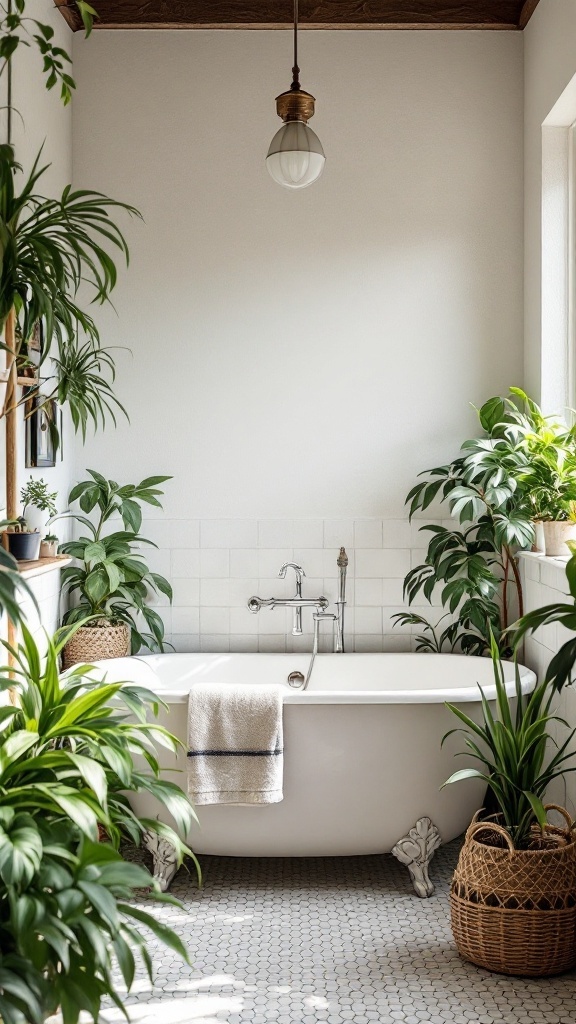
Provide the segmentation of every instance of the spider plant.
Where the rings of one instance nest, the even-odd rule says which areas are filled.
[[[492,636],[491,648],[496,694],[496,715],[492,711],[489,701],[480,687],[483,723],[477,724],[456,705],[446,705],[463,724],[464,728],[458,727],[449,731],[443,738],[442,743],[453,733],[461,732],[465,735],[466,755],[479,762],[481,768],[468,768],[455,772],[444,785],[471,779],[481,779],[493,792],[506,827],[516,848],[521,849],[529,846],[531,829],[534,824],[544,827],[547,818],[542,799],[547,789],[555,779],[576,768],[566,765],[575,755],[568,750],[576,731],[572,729],[552,757],[548,759],[548,748],[551,743],[550,726],[554,722],[570,728],[565,720],[552,713],[553,690],[547,682],[540,683],[529,695],[523,694],[519,670],[515,664],[515,690],[513,698],[508,697],[504,671],[496,641]],[[511,706],[511,700],[517,701],[515,711]]]
[[[140,216],[135,208],[94,191],[65,188],[60,199],[48,199],[36,193],[36,185],[48,167],[41,166],[39,153],[23,186],[17,191],[16,176],[20,169],[11,146],[1,145],[0,150],[0,333],[13,309],[17,318],[16,359],[25,351],[37,323],[43,322],[45,341],[42,363],[54,356],[57,383],[45,400],[57,395],[61,401],[69,402],[76,428],[84,430],[89,419],[96,423],[115,407],[122,409],[103,373],[115,369],[110,350],[101,346],[98,328],[92,317],[75,302],[81,284],[91,290],[93,302],[101,304],[109,301],[117,280],[117,268],[111,253],[116,250],[128,264],[129,252],[124,235],[110,215],[115,211]],[[17,400],[8,388],[2,414],[28,400],[34,392],[29,390]]]
[[[97,678],[90,666],[79,666],[60,679],[57,656],[72,630],[60,630],[48,643],[44,659],[26,626],[17,649],[4,644],[15,664],[0,670],[0,695],[14,689],[17,703],[0,706],[0,1016],[4,1024],[39,1024],[60,1006],[65,1024],[76,1024],[83,1010],[96,1022],[105,996],[122,1008],[116,966],[129,991],[134,978],[135,954],[140,954],[151,976],[151,962],[141,930],[143,925],[187,960],[180,938],[133,901],[135,889],[146,889],[152,899],[166,899],[146,869],[124,861],[118,850],[122,836],[139,842],[145,830],[153,830],[173,844],[180,860],[190,852],[175,831],[153,819],[138,818],[128,803],[130,793],[148,791],[165,804],[183,836],[196,816],[187,799],[176,785],[160,777],[155,747],[177,748],[178,741],[156,723],[147,721],[148,709],[157,710],[159,700],[147,690]],[[99,824],[105,827],[110,842],[97,843]]]

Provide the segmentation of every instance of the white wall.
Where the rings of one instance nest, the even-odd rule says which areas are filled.
[[[22,165],[24,174],[30,171],[38,150],[44,144],[43,163],[51,165],[38,184],[36,191],[47,196],[58,196],[72,178],[72,107],[64,108],[61,103],[58,90],[46,91],[42,71],[42,58],[35,46],[19,48],[13,62],[13,103],[15,108],[12,136],[17,160]],[[25,468],[25,442],[23,413],[20,412],[18,447],[18,483],[19,487],[31,476],[45,479],[52,491],[58,491],[58,508],[65,508],[71,480],[73,438],[69,423],[65,420],[64,443],[64,459],[57,458],[56,467],[33,470]],[[38,610],[26,598],[22,604],[30,628],[42,646],[44,629],[52,633],[58,624],[60,571],[52,571],[30,580],[30,587],[38,602]],[[70,52],[72,43],[71,32],[55,7],[44,0],[27,0],[27,14],[51,25],[55,30],[54,43]],[[0,508],[5,509],[5,443],[4,424],[0,422]],[[6,116],[4,110],[0,124],[2,142],[6,142]],[[0,623],[0,636],[6,636],[6,620],[4,616]],[[66,536],[67,528],[61,524],[58,529],[61,537]],[[6,103],[6,92],[2,93],[2,103]]]
[[[525,329],[525,379],[528,390],[536,397],[540,395],[542,370],[541,338],[542,334],[542,126],[576,72],[576,4],[571,0],[541,0],[523,34],[525,49]],[[557,311],[545,308],[544,327],[549,326]],[[550,360],[553,354],[546,352],[544,358]],[[561,376],[561,367],[556,367],[557,374]]]
[[[555,603],[572,604],[574,600],[570,597],[565,573],[566,559],[548,558],[530,553],[523,553],[520,563],[527,612]],[[543,679],[550,659],[573,634],[560,623],[552,623],[527,636],[524,646],[523,661],[538,674],[539,679]],[[567,807],[574,819],[576,815],[576,780],[573,773],[569,773],[555,783],[547,799]],[[576,688],[571,685],[563,688],[554,704],[555,713],[571,723],[572,728],[576,722]],[[552,730],[560,744],[567,738],[566,728],[559,723]],[[576,755],[576,743],[572,742],[571,748]]]
[[[12,137],[17,160],[22,166],[24,174],[18,178],[22,184],[43,144],[42,164],[50,166],[38,183],[35,191],[42,195],[57,197],[72,179],[72,107],[63,107],[57,87],[50,91],[45,90],[41,56],[35,45],[18,49],[13,64],[13,100],[14,108]],[[71,477],[73,434],[66,419],[63,445],[64,461],[58,455],[56,467],[35,470],[25,469],[25,440],[23,414],[20,412],[20,426],[18,442],[18,483],[20,487],[30,476],[45,479],[51,490],[59,492],[59,508],[65,508]],[[54,43],[71,53],[72,33],[55,7],[44,0],[27,0],[27,15],[38,19],[54,28]],[[0,505],[5,506],[4,459],[4,431],[2,425],[0,461],[2,468],[0,476]],[[4,119],[2,130],[2,142],[6,139],[6,123]]]
[[[404,552],[393,560],[372,559],[395,601],[372,592],[378,609],[362,633],[381,645],[390,616],[381,610],[395,603],[412,547],[422,544],[409,533],[392,541],[405,496],[419,470],[452,456],[461,438],[474,428],[470,401],[475,403],[522,380],[522,36],[504,33],[303,33],[301,42],[302,85],[318,97],[314,124],[328,155],[324,178],[305,192],[294,195],[273,184],[264,167],[267,145],[278,127],[273,98],[290,83],[290,39],[286,32],[97,32],[87,43],[74,37],[75,73],[80,90],[74,104],[74,179],[136,203],[146,222],[129,224],[131,269],[122,274],[116,296],[118,315],[102,310],[103,337],[134,354],[119,352],[118,391],[132,418],[78,448],[77,475],[87,466],[132,481],[150,473],[172,473],[175,481],[167,487],[166,524],[156,523],[157,565],[179,581],[174,627],[184,644],[256,644],[253,627],[230,612],[253,585],[271,587],[272,563],[306,551],[313,580],[327,539],[331,567],[321,572],[330,580],[337,542],[353,544],[353,520],[375,519],[375,537],[366,550],[379,552],[383,542]],[[294,540],[293,523],[313,519],[308,541]],[[225,554],[191,558],[182,553],[196,545]],[[282,647],[285,625],[275,628],[274,640],[263,640]]]

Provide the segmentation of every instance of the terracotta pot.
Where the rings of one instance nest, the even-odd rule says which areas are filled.
[[[570,555],[571,553],[567,545],[567,541],[576,541],[576,523],[569,521],[546,521],[542,523],[543,528],[545,547],[545,553],[547,556]]]
[[[92,626],[84,626],[79,629],[64,647],[62,658],[62,666],[65,670],[78,663],[91,663],[102,660],[127,656],[130,652],[130,630],[125,623],[114,624],[107,620],[103,620]]]
[[[7,534],[9,552],[18,560],[38,560],[41,537],[40,533],[31,533],[15,532]]]
[[[42,558],[55,557],[58,552],[58,541],[52,541],[42,540],[40,547],[40,557]]]

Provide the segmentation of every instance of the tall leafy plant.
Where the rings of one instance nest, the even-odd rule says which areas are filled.
[[[420,595],[430,602],[437,596],[454,620],[439,634],[421,615],[417,624],[423,626],[422,649],[437,650],[458,648],[468,654],[485,655],[490,649],[490,633],[494,634],[502,655],[511,653],[512,639],[507,631],[517,609],[523,610],[522,586],[516,558],[518,549],[530,546],[534,539],[534,509],[532,501],[535,456],[530,436],[542,428],[540,409],[519,389],[512,387],[510,399],[492,398],[477,411],[482,435],[464,442],[458,455],[452,462],[420,474],[424,478],[413,487],[407,498],[410,517],[425,511],[436,501],[446,504],[455,523],[453,529],[438,525],[425,525],[420,530],[430,536],[425,561],[410,571],[404,580],[404,594],[411,605]],[[414,613],[405,612],[395,616],[397,622],[414,622]]]
[[[83,1010],[97,1023],[104,997],[122,1007],[118,970],[129,992],[133,982],[137,956],[141,957],[151,977],[153,969],[142,931],[143,925],[185,960],[188,956],[179,938],[139,904],[147,899],[170,901],[143,867],[125,862],[118,849],[123,835],[139,843],[144,831],[154,831],[174,845],[180,862],[189,851],[180,837],[185,835],[196,816],[180,788],[160,776],[156,747],[178,748],[178,741],[155,722],[148,722],[148,710],[158,710],[158,698],[143,688],[104,681],[88,666],[79,666],[60,679],[57,656],[72,630],[62,630],[48,643],[45,659],[25,627],[19,647],[10,650],[15,665],[0,669],[0,695],[16,690],[16,704],[4,703],[0,708],[0,1016],[4,1024],[40,1024],[60,1006],[65,1024],[76,1024]],[[148,791],[168,808],[180,833],[154,819],[138,818],[127,801],[131,793]],[[110,842],[97,843],[99,824],[105,827]],[[138,906],[132,902],[138,888]]]
[[[552,712],[554,692],[547,682],[540,683],[529,695],[523,694],[519,670],[515,664],[515,685],[512,699],[508,695],[504,671],[496,641],[492,639],[491,649],[496,693],[496,711],[495,715],[485,694],[480,687],[483,721],[478,725],[455,704],[446,705],[464,725],[447,733],[442,742],[455,732],[463,732],[468,756],[478,762],[480,767],[463,769],[454,773],[444,785],[477,778],[491,789],[496,799],[505,825],[516,847],[522,849],[530,845],[530,831],[536,823],[542,827],[546,824],[546,813],[543,803],[545,792],[553,781],[576,768],[568,764],[575,755],[569,749],[576,731],[572,729],[550,759],[548,753],[553,740],[550,734],[552,723],[568,724]],[[515,710],[510,701],[514,699],[516,703]]]
[[[114,481],[107,480],[99,473],[89,470],[91,478],[76,485],[70,493],[69,502],[78,501],[84,515],[75,512],[72,516],[89,534],[61,545],[61,550],[77,559],[81,564],[62,570],[63,591],[76,602],[64,615],[64,624],[75,623],[89,616],[93,619],[125,623],[130,627],[132,652],[136,654],[141,647],[157,650],[164,650],[164,627],[161,617],[148,603],[149,597],[158,591],[172,599],[172,590],[168,581],[160,575],[149,570],[144,557],[136,547],[145,544],[157,546],[140,536],[143,503],[160,507],[158,485],[171,478],[166,476],[149,477],[137,484],[120,485]],[[115,517],[122,521],[124,529],[109,533],[108,526]],[[141,620],[148,627],[149,633],[141,628]],[[87,517],[94,512],[95,522]]]
[[[108,301],[117,280],[117,267],[111,254],[115,249],[127,263],[130,256],[124,235],[112,218],[112,212],[123,211],[133,216],[140,216],[134,207],[89,190],[74,190],[68,185],[59,199],[49,199],[36,192],[37,183],[48,168],[40,164],[40,153],[21,189],[16,187],[16,176],[19,169],[11,146],[0,146],[0,332],[4,329],[10,311],[15,310],[18,326],[16,346],[17,361],[25,357],[26,348],[38,322],[42,322],[45,339],[43,361],[56,357],[41,394],[43,404],[55,397],[70,406],[75,427],[84,434],[89,421],[96,427],[117,409],[123,409],[114,395],[108,378],[114,376],[114,362],[110,349],[102,346],[98,329],[92,317],[79,306],[76,300],[81,284],[92,290],[92,301],[101,304]],[[8,388],[2,414],[15,406],[25,404],[40,388],[29,388],[18,398]]]

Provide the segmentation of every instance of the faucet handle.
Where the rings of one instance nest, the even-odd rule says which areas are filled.
[[[303,568],[297,564],[293,562],[285,562],[281,567],[278,573],[278,577],[284,579],[286,576],[287,569],[290,568],[294,569],[298,583],[302,582],[302,578],[306,576],[306,574]]]

